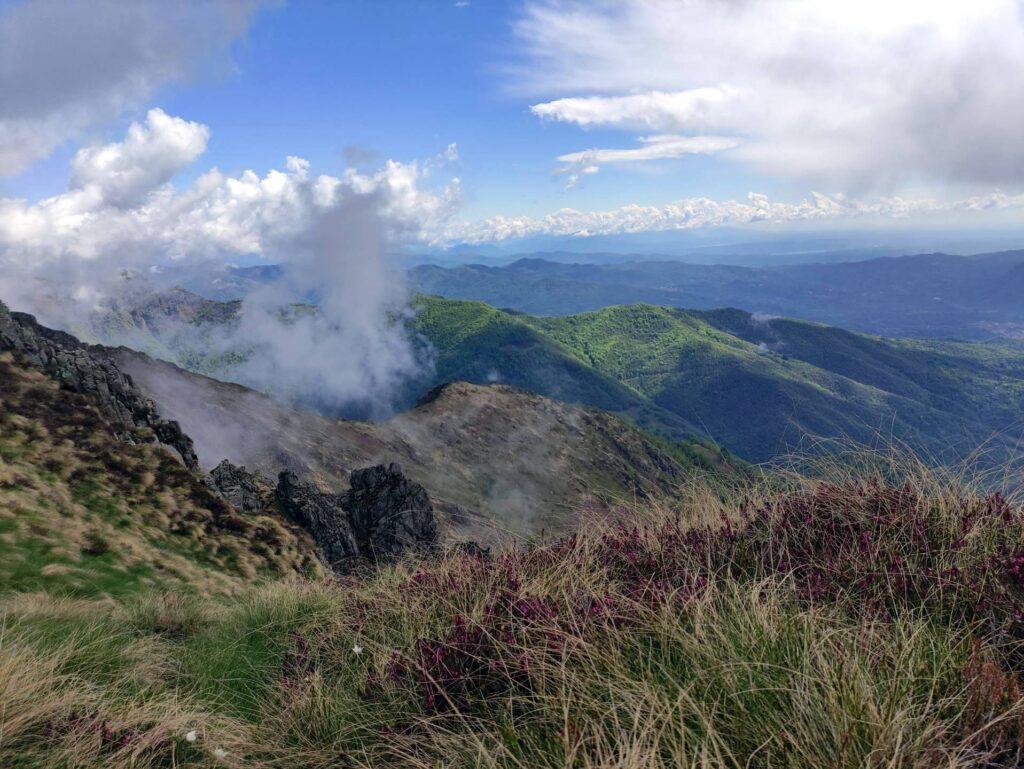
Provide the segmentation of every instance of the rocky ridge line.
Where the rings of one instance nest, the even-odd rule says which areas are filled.
[[[119,438],[131,443],[161,443],[173,450],[190,470],[198,471],[199,465],[192,441],[182,430],[176,421],[162,419],[153,401],[143,395],[128,376],[99,348],[84,344],[71,335],[41,326],[32,315],[11,311],[0,301],[0,351],[10,351],[23,362],[41,370],[59,382],[61,386],[92,398]]]

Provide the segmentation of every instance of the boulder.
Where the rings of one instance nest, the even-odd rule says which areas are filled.
[[[310,482],[300,481],[294,472],[286,470],[280,473],[274,496],[283,514],[291,518],[309,531],[323,553],[324,559],[333,570],[340,573],[350,571],[361,554],[348,516],[341,504],[341,497],[323,492]]]
[[[281,471],[273,497],[282,513],[307,529],[319,546],[328,565],[337,573],[348,573],[362,564],[393,563],[407,553],[427,553],[436,547],[438,536],[431,500],[423,487],[405,477],[398,465],[377,466],[355,471],[350,475],[350,490],[340,495],[322,491],[315,484],[301,480],[291,471]],[[219,475],[231,495],[244,494],[242,479],[237,474],[237,468],[222,463]]]

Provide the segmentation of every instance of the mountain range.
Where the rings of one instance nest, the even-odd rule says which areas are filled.
[[[528,257],[507,265],[472,264],[450,267],[423,264],[408,271],[410,285],[420,292],[453,298],[480,300],[498,307],[539,315],[567,315],[622,304],[644,303],[695,309],[739,307],[752,312],[811,320],[871,334],[928,338],[950,337],[980,340],[1001,336],[1020,340],[1024,329],[1024,250],[961,257],[937,253],[842,262],[763,267],[694,264],[643,259],[614,264],[563,263]]]
[[[419,296],[408,332],[432,362],[408,386],[396,408],[411,408],[425,391],[447,382],[505,384],[566,403],[579,404],[619,414],[646,431],[663,436],[689,456],[715,444],[751,462],[771,459],[818,438],[847,439],[862,443],[901,442],[940,461],[958,459],[986,442],[1000,459],[1012,453],[1024,424],[1024,350],[1010,343],[882,338],[804,321],[768,317],[738,310],[690,311],[646,304],[610,307],[574,315],[541,317],[497,309],[485,303]],[[197,372],[231,380],[233,357],[205,357],[202,341],[212,328],[230,328],[244,310],[242,302],[216,302],[180,289],[151,295],[96,318],[84,333],[105,344],[130,340],[134,347]]]

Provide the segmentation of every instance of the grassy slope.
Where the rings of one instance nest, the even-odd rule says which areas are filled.
[[[1019,405],[1024,394],[1024,355],[1019,348],[1007,344],[891,339],[855,333],[825,325],[782,318],[757,321],[748,313],[738,310],[727,309],[692,313],[719,329],[754,343],[768,342],[774,351],[874,387],[911,398],[928,405],[958,415],[987,413],[993,424],[1010,425],[1021,420],[1022,414]]]
[[[1007,769],[1018,765],[1024,710],[1016,641],[1022,634],[1020,558],[1024,529],[1021,509],[917,469],[887,469],[867,477],[834,476],[830,485],[794,479],[774,493],[761,484],[734,490],[690,486],[672,509],[624,511],[626,524],[590,524],[579,536],[508,553],[490,562],[463,555],[391,568],[359,581],[263,584],[229,603],[147,594],[119,606],[13,597],[4,605],[4,642],[0,649],[0,764],[17,767],[339,767],[581,767],[734,769],[738,767]]]
[[[1020,420],[1021,362],[1024,358],[1011,349],[928,342],[885,341],[806,323],[776,322],[789,333],[779,353],[759,348],[757,332],[746,313],[747,329],[723,321],[731,311],[701,314],[647,305],[632,305],[561,318],[530,318],[530,323],[571,350],[597,370],[625,383],[689,422],[700,424],[711,437],[750,459],[766,459],[805,435],[846,437],[869,442],[880,432],[937,454],[950,447],[972,446]],[[990,410],[993,397],[1005,407]],[[987,366],[974,366],[987,356],[992,357]]]
[[[308,536],[269,518],[242,517],[215,497],[164,449],[149,445],[127,445],[115,439],[86,398],[60,389],[51,379],[0,356],[0,593],[44,591],[55,595],[85,597],[126,596],[144,588],[184,587],[201,592],[237,590],[255,576],[317,571],[313,545]]]
[[[591,367],[557,341],[546,337],[530,325],[528,318],[507,313],[480,302],[464,302],[424,296],[417,299],[414,331],[428,341],[435,355],[433,381],[438,382],[462,380],[479,383],[498,382],[512,385],[567,402],[579,403],[626,415],[642,427],[656,427],[662,434],[682,438],[695,432],[695,427],[649,401],[642,393]]]

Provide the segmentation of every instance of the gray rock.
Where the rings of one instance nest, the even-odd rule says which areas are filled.
[[[239,511],[251,513],[263,512],[274,492],[273,488],[263,477],[247,471],[245,467],[236,466],[225,459],[201,480],[206,486],[218,493]]]
[[[340,573],[350,571],[361,554],[354,535],[350,521],[338,495],[322,492],[312,483],[300,481],[293,471],[284,470],[280,473],[275,493],[275,498],[282,512],[308,530],[323,553],[324,559],[333,570]]]
[[[370,467],[352,472],[350,479],[350,489],[343,495],[342,504],[348,514],[361,553],[369,559],[378,562],[393,562],[406,552],[424,552],[436,546],[438,535],[432,503],[424,487],[406,478],[397,464]]]
[[[312,483],[301,481],[291,470],[280,473],[274,497],[282,513],[308,529],[322,551],[325,560],[332,569],[340,573],[348,572],[364,563],[393,563],[406,553],[426,553],[436,546],[438,535],[431,500],[422,486],[406,478],[397,464],[382,465],[355,471],[350,476],[350,490],[340,495],[323,492]],[[222,474],[225,478],[232,477],[226,468]]]
[[[191,439],[181,429],[177,422],[161,419],[154,403],[138,390],[129,376],[123,373],[101,348],[85,345],[71,335],[41,326],[28,314],[12,312],[0,301],[0,351],[10,351],[23,363],[38,368],[68,389],[90,397],[120,439],[130,442],[159,442],[174,450],[190,470],[198,471],[198,462]]]

